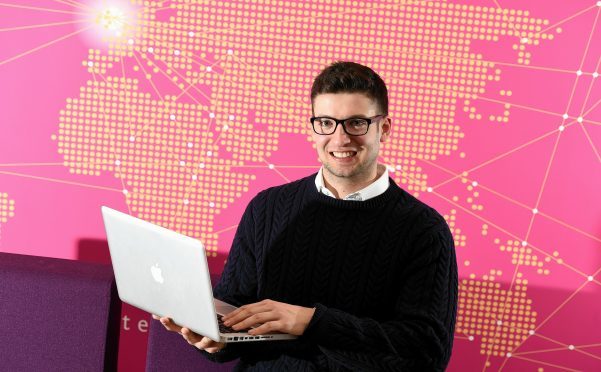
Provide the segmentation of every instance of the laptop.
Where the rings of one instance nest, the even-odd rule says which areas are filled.
[[[124,302],[156,315],[169,317],[177,324],[188,328],[197,333],[218,342],[238,342],[283,340],[296,339],[294,335],[277,333],[260,335],[251,335],[244,331],[236,331],[220,323],[219,317],[235,310],[235,306],[213,298],[210,276],[204,246],[200,241],[104,206],[102,211],[119,298]]]

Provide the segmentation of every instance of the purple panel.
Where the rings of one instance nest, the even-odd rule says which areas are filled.
[[[201,353],[191,346],[179,335],[173,332],[169,332],[157,321],[151,319],[149,328],[146,364],[146,372],[153,372],[170,371],[175,368],[179,371],[184,372],[201,371],[224,372],[232,371],[237,361],[234,361],[222,364],[213,362],[204,357]],[[212,276],[210,281],[215,285],[219,280],[218,276]]]
[[[106,371],[116,370],[117,360],[120,303],[116,290],[112,268],[108,266],[51,258],[0,253],[0,330],[0,358],[3,370],[18,371],[62,371],[69,370]]]
[[[221,364],[213,362],[204,357],[201,353],[191,346],[178,334],[165,330],[163,326],[157,321],[152,320],[149,327],[148,348],[146,362],[146,372],[156,372],[177,370],[183,372],[202,371],[227,372],[232,371],[237,361],[230,362]]]

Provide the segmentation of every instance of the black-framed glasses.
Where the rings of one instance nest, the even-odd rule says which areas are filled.
[[[330,117],[311,117],[310,119],[314,132],[319,135],[331,135],[336,131],[338,124],[342,125],[344,132],[351,136],[361,136],[367,133],[370,125],[377,121],[378,118],[384,117],[387,115],[382,114],[367,118],[356,117],[338,120]]]

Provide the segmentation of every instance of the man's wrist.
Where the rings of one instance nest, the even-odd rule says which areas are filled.
[[[304,316],[303,329],[301,333],[301,334],[305,334],[304,333],[311,322],[312,319],[315,313],[316,309],[315,307],[311,308],[303,308]]]

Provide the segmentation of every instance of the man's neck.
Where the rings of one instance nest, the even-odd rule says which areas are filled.
[[[343,199],[347,196],[364,188],[375,182],[385,171],[385,166],[378,163],[375,173],[371,172],[371,175],[362,180],[348,180],[331,176],[324,167],[322,174],[325,186],[337,199]]]

